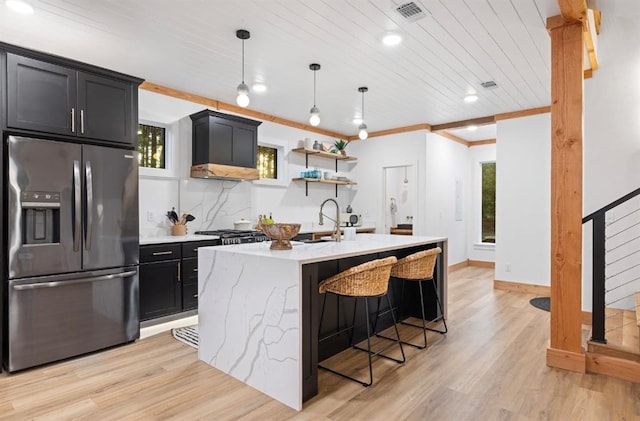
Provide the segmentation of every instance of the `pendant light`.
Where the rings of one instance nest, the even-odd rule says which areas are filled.
[[[309,121],[312,126],[318,126],[320,122],[320,113],[318,108],[316,105],[316,72],[321,68],[320,64],[314,63],[309,65],[309,69],[313,71],[314,78],[313,99],[313,106],[310,111]]]
[[[242,40],[242,82],[238,85],[237,90],[238,95],[236,101],[239,106],[244,108],[248,106],[250,102],[249,93],[249,87],[245,84],[244,75],[244,41],[250,38],[250,32],[244,29],[236,30],[236,37]]]
[[[358,135],[359,139],[364,140],[368,138],[367,126],[365,123],[365,119],[364,98],[364,94],[368,91],[368,87],[361,87],[357,90],[362,93],[362,123],[358,126],[359,131]]]

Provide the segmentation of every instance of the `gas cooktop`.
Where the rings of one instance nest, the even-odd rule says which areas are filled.
[[[257,242],[268,241],[269,239],[262,231],[256,230],[241,230],[226,229],[222,230],[217,230],[197,231],[193,234],[219,236],[222,242],[222,245],[239,244],[252,243]]]

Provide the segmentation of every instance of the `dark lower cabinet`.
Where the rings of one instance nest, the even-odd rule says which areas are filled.
[[[172,260],[144,264],[140,264],[139,271],[140,305],[140,320],[142,321],[162,316],[173,314],[182,311],[182,287],[179,274],[180,270],[180,260]]]
[[[197,255],[199,247],[220,245],[220,240],[216,240],[191,242],[144,245],[140,246],[140,274],[139,278],[140,292],[140,315],[141,321],[192,310],[198,310],[198,260]]]
[[[139,284],[140,308],[140,317],[141,321],[176,313],[182,311],[182,294],[181,269],[182,249],[180,243],[174,244],[160,244],[140,246]]]

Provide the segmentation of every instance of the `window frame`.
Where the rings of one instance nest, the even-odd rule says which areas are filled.
[[[161,128],[165,129],[165,167],[164,169],[139,166],[139,176],[153,177],[174,178],[178,175],[176,173],[177,161],[174,155],[174,142],[173,129],[172,125],[155,121],[139,119],[138,125],[142,124]],[[137,132],[139,127],[135,128]],[[139,150],[139,144],[138,147],[138,154]]]
[[[289,146],[288,142],[276,140],[258,140],[258,146],[273,148],[277,150],[277,165],[278,173],[276,179],[264,179],[252,180],[255,185],[285,187],[289,185],[288,174],[288,170],[286,166],[285,156],[288,152]]]
[[[496,177],[497,175],[497,160],[483,160],[478,162],[479,182],[479,211],[478,215],[479,221],[479,228],[477,242],[473,245],[479,249],[494,249],[496,242],[495,236],[496,232],[495,225],[494,226],[494,242],[484,242],[483,239],[482,215],[483,177],[483,172],[482,172],[484,164],[492,164],[496,165]],[[497,218],[496,217],[497,209],[494,209],[494,222]],[[496,188],[497,186],[497,179],[496,181]],[[497,203],[493,205],[496,207]]]

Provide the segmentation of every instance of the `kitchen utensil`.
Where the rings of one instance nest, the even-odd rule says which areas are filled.
[[[187,214],[185,219],[185,223],[190,222],[196,219],[195,218],[193,215],[189,214]]]

